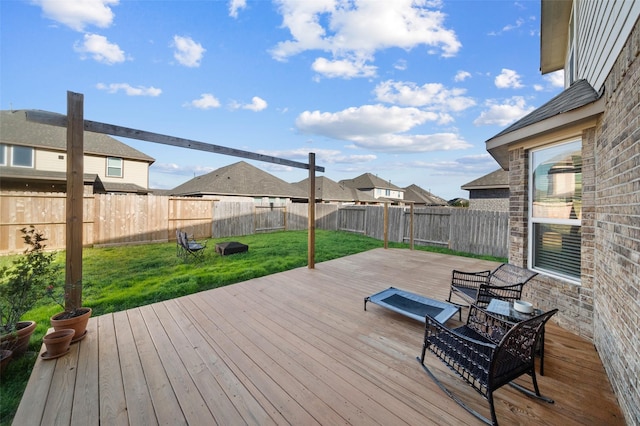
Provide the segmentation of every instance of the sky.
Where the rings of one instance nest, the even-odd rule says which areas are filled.
[[[307,163],[309,151],[326,172],[316,174],[337,181],[371,173],[402,188],[415,184],[443,198],[469,197],[461,186],[499,168],[484,146],[486,141],[563,90],[563,72],[540,75],[540,1],[353,0],[196,0],[168,1],[146,0],[1,0],[0,5],[0,109],[41,109],[66,114],[67,91],[84,94],[84,118],[88,119]],[[120,138],[118,139],[156,159],[150,168],[149,187],[169,190],[197,176],[244,159]],[[290,183],[308,178],[308,170],[248,160],[252,164]]]

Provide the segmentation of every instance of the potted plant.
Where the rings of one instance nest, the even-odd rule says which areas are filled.
[[[32,225],[28,228],[21,228],[22,237],[27,247],[22,256],[13,261],[12,266],[6,266],[0,269],[0,349],[7,349],[13,351],[13,357],[21,356],[27,350],[30,338],[36,326],[35,321],[21,321],[22,316],[31,309],[42,295],[44,284],[55,280],[55,275],[57,268],[53,261],[55,253],[44,253],[46,237]]]
[[[43,341],[46,347],[46,351],[40,355],[44,359],[54,359],[66,354],[69,350],[70,345],[75,333],[75,329],[63,329],[54,331],[44,336]]]
[[[72,295],[79,284],[77,283],[65,285],[65,290],[56,296],[54,286],[50,285],[46,288],[46,292],[63,310],[50,318],[51,326],[57,331],[65,329],[72,329],[76,331],[70,343],[75,343],[85,337],[87,325],[92,312],[92,308],[79,306],[79,302],[74,301]]]

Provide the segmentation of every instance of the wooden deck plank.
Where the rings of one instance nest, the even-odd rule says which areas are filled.
[[[158,424],[171,425],[186,425],[187,422],[183,414],[172,386],[160,359],[157,348],[154,345],[141,312],[140,309],[132,309],[126,312],[129,317],[129,321],[147,383],[149,394],[152,401],[156,417]]]
[[[98,364],[99,349],[98,338],[98,324],[95,320],[89,322],[87,326],[87,333],[83,340],[84,344],[78,344],[79,353],[77,370],[76,375],[76,382],[73,402],[71,422],[71,426],[83,426],[98,425],[100,420],[99,391],[99,378],[98,369],[94,367]]]
[[[98,358],[99,384],[99,394],[100,418],[102,423],[113,425],[128,425],[128,420],[126,400],[124,393],[124,387],[114,323],[114,318],[113,314],[109,314],[97,317],[98,323],[98,340],[99,354]]]
[[[148,424],[155,424],[157,421],[151,398],[131,327],[129,321],[129,317],[126,311],[122,311],[113,314],[118,348],[118,352],[122,374],[124,394],[127,407],[136,407],[136,410],[127,410],[129,424],[135,425]]]
[[[493,262],[409,250],[379,249],[315,265],[315,270],[298,269],[90,320],[88,337],[77,344],[76,358],[66,356],[63,362],[38,360],[14,421],[15,425],[65,423],[136,424],[453,424],[479,425],[478,421],[448,398],[426,374],[414,357],[420,353],[425,325],[371,303],[364,312],[364,297],[393,286],[440,300],[447,299],[452,269],[471,271],[494,268]],[[555,405],[536,401],[507,386],[495,393],[497,415],[502,424],[624,425],[624,421],[594,345],[549,322],[546,335],[545,376],[537,378],[542,393],[555,399]],[[433,356],[427,356],[426,365],[457,395],[483,414],[488,414],[488,403]],[[54,381],[65,384],[59,395],[49,391]],[[525,377],[518,380],[529,387],[531,378]],[[454,316],[448,325],[459,324]]]
[[[156,311],[162,309],[160,304],[143,306],[140,309],[146,323],[162,364],[163,365],[186,420],[190,424],[216,424],[215,420],[213,416],[199,392],[195,384],[183,365],[178,353],[161,322]]]
[[[48,361],[55,364],[55,371],[51,381],[50,390],[47,399],[47,403],[41,420],[43,424],[69,424],[71,417],[71,410],[73,403],[73,391],[75,387],[76,372],[78,360],[78,345],[71,345],[68,355]],[[65,390],[71,390],[70,392]]]

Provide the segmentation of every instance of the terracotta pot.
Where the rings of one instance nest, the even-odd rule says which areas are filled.
[[[36,326],[36,321],[22,321],[17,323],[16,332],[4,335],[0,339],[0,343],[3,349],[7,349],[13,351],[13,357],[16,358],[23,355],[26,351],[29,345],[29,341],[31,336],[35,330]]]
[[[0,350],[0,375],[4,372],[12,357],[13,352],[12,351],[7,349],[2,349],[4,350]]]
[[[46,347],[47,351],[41,355],[42,358],[49,359],[56,358],[63,355],[68,352],[71,341],[75,333],[75,329],[62,329],[48,334],[42,339]]]
[[[89,319],[92,313],[92,308],[80,308],[77,310],[79,315],[70,318],[66,318],[67,312],[58,313],[50,318],[51,325],[56,331],[64,329],[75,329],[75,334],[72,340],[72,343],[78,341],[84,337]]]

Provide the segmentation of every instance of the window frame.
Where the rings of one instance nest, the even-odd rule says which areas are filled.
[[[0,150],[1,154],[0,161],[0,166],[7,166],[8,164],[8,146],[4,144],[0,144]]]
[[[124,176],[124,162],[123,158],[119,157],[106,157],[106,166],[105,175],[106,177],[115,178],[123,178]],[[116,167],[110,166],[110,160],[118,160],[120,163],[119,171],[120,171],[119,175],[114,175],[110,174],[110,169],[116,169]]]
[[[17,145],[12,145],[10,151],[10,163],[11,167],[22,168],[35,168],[35,151],[33,147]],[[21,148],[30,151],[31,156],[30,160],[31,160],[29,165],[17,164],[15,162],[15,154],[16,148]]]
[[[580,269],[580,276],[576,277],[575,276],[537,266],[534,262],[535,258],[534,240],[537,234],[534,230],[534,226],[538,224],[545,224],[578,226],[582,232],[582,219],[579,217],[575,219],[540,217],[534,217],[534,179],[533,175],[535,171],[533,162],[535,153],[559,147],[559,146],[579,143],[581,153],[582,151],[582,137],[575,137],[573,138],[531,149],[529,152],[528,165],[528,242],[528,268],[541,274],[566,281],[577,285],[581,285],[581,278],[582,272]],[[581,238],[580,247],[582,246],[582,235]]]

